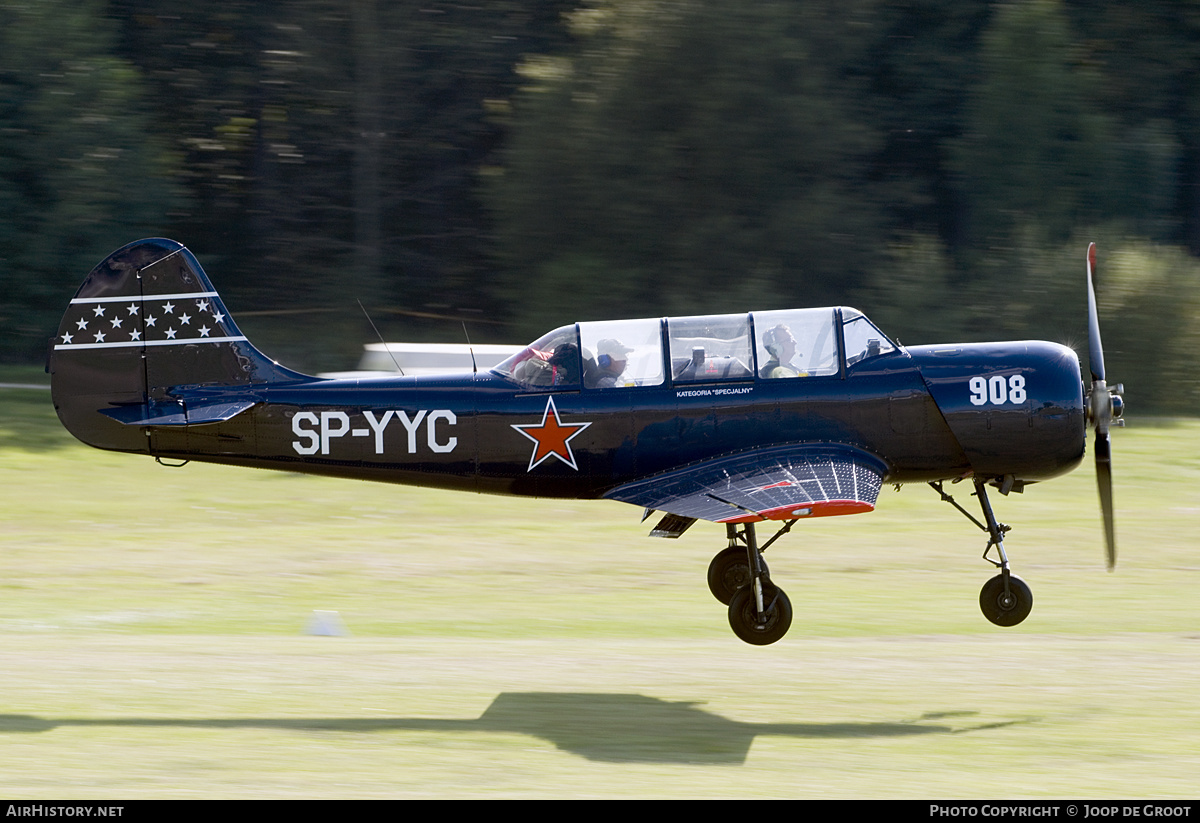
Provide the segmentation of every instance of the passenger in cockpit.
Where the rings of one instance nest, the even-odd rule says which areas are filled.
[[[620,379],[627,365],[628,354],[635,350],[612,338],[604,338],[597,343],[596,369],[593,373],[587,376],[587,384],[589,388],[610,388],[625,384]]]

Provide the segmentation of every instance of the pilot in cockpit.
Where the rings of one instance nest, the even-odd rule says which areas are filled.
[[[577,386],[579,382],[579,365],[580,358],[578,346],[573,343],[562,343],[557,346],[547,361],[553,370],[551,384],[557,386]]]
[[[808,376],[807,372],[803,371],[795,365],[794,360],[798,355],[796,341],[788,326],[780,324],[764,332],[761,343],[771,357],[760,370],[760,377],[769,379]]]

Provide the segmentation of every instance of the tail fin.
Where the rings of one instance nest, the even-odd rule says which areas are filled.
[[[81,441],[100,448],[147,453],[152,450],[144,426],[193,424],[223,420],[255,404],[253,389],[256,385],[309,379],[279,366],[253,347],[239,331],[193,254],[181,244],[164,238],[137,241],[116,251],[93,269],[69,305],[52,344],[49,363],[53,400],[61,422]],[[179,389],[204,386],[209,399],[198,399],[197,392]]]

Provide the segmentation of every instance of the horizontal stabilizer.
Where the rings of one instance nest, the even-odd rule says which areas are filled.
[[[226,421],[262,402],[253,398],[233,401],[223,401],[186,407],[183,403],[158,403],[151,407],[145,405],[127,406],[101,410],[99,412],[127,426],[177,426],[211,424]]]

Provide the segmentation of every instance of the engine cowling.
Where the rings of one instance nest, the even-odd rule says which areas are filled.
[[[1079,356],[1069,347],[1043,341],[1019,341],[1011,342],[908,347],[932,395],[978,477],[1011,477],[1020,481],[1045,480],[1073,470],[1083,459],[1086,441],[1086,419]]]

